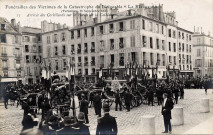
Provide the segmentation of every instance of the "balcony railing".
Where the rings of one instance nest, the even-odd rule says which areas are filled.
[[[8,67],[2,67],[3,70],[8,70]]]
[[[95,52],[95,49],[93,48],[92,47],[91,52]]]
[[[120,49],[124,48],[124,43],[120,42],[122,43],[119,43],[119,45]]]
[[[103,69],[104,65],[105,64],[100,64],[100,68],[101,66]]]
[[[102,47],[101,46],[100,51],[104,51],[104,47]]]
[[[7,55],[7,53],[2,53],[1,56],[6,57]]]
[[[81,52],[81,50],[79,48],[77,52],[78,52],[79,55]]]
[[[73,48],[71,51],[71,54],[75,54],[75,50]]]
[[[86,62],[85,61],[84,66],[88,66],[88,62]]]
[[[91,61],[91,66],[95,66],[95,61]]]
[[[108,31],[111,33],[115,32],[114,31],[114,29],[112,28]]]

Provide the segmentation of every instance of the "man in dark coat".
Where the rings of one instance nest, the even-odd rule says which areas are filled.
[[[89,123],[88,116],[88,108],[89,102],[86,100],[85,95],[80,96],[82,97],[82,99],[80,103],[80,112],[83,112],[85,116],[85,119],[87,125]]]
[[[76,129],[72,128],[71,125],[72,124],[74,124],[74,119],[69,118],[71,117],[66,116],[64,119],[64,123],[63,121],[64,125],[65,126],[61,129],[57,130],[57,135],[63,135],[68,134],[66,135],[70,134],[74,134],[74,135],[78,133],[78,129],[80,128]]]
[[[98,120],[98,123],[96,131],[96,135],[117,135],[118,130],[117,125],[117,123],[115,117],[110,116],[110,113],[109,115],[110,108],[108,104],[104,104],[103,106],[104,116]]]
[[[100,115],[98,116],[101,117],[101,110],[102,106],[101,97],[99,93],[96,93],[95,97],[94,98],[94,106],[96,115]]]
[[[175,101],[177,105],[178,103],[179,91],[179,89],[177,88],[173,88],[175,89],[174,91],[175,97]]]
[[[129,90],[127,90],[125,96],[125,103],[127,111],[128,113],[130,111],[130,107],[132,99],[133,98],[132,95],[131,95]]]
[[[7,106],[9,95],[9,93],[8,93],[6,88],[2,90],[2,94],[4,101],[4,105],[7,110]]]
[[[184,99],[184,87],[182,83],[180,86],[180,99]]]
[[[152,88],[151,90],[151,86],[149,89],[148,96],[148,104],[149,106],[151,102],[153,107],[154,105],[154,94]]]
[[[89,127],[88,126],[84,124],[85,119],[84,115],[85,116],[83,112],[80,112],[78,116],[78,122],[72,125],[73,128],[78,129],[77,134],[82,135],[90,135]]]
[[[45,119],[45,117],[49,109],[50,111],[51,107],[49,103],[48,98],[45,98],[44,101],[41,106],[42,108],[42,119]]]
[[[165,93],[164,92],[163,97],[164,101],[163,99],[162,109],[161,113],[162,113],[164,120],[165,131],[161,133],[168,133],[168,131],[171,132],[172,130],[170,119],[172,119],[171,115],[171,111],[173,108],[173,103],[171,99],[167,97],[169,96],[167,95],[169,94]]]
[[[207,95],[208,86],[209,84],[207,79],[204,83],[205,94]]]
[[[115,95],[115,102],[116,104],[115,106],[115,110],[116,112],[119,104],[120,110],[121,112],[122,108],[122,104],[119,91],[118,89],[117,92]]]
[[[158,103],[158,105],[161,105],[162,103],[162,92],[160,88],[158,88],[156,92]]]

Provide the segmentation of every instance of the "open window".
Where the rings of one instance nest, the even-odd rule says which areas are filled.
[[[124,29],[124,23],[123,22],[119,22],[119,31],[123,31]]]
[[[113,33],[114,31],[114,26],[112,22],[110,25],[109,23],[109,33]]]
[[[113,50],[114,48],[114,39],[110,39],[110,50]]]
[[[101,26],[99,26],[100,32],[99,30],[100,34],[102,34],[104,33],[104,29],[103,25]]]
[[[119,47],[120,49],[124,48],[124,38],[119,38]]]

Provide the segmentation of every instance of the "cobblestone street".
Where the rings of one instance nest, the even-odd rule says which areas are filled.
[[[205,95],[205,93],[203,89],[202,90],[198,89],[192,89],[188,90],[185,90],[185,99],[183,100],[179,100],[179,104],[178,104],[174,106],[182,106],[184,109],[184,125],[180,126],[173,126],[173,134],[181,134],[189,130],[194,127],[200,123],[213,117],[213,113],[212,112],[208,113],[201,113],[199,112],[200,106],[199,101],[200,103],[200,99],[206,97],[210,98],[210,111],[212,111],[213,109],[213,96],[212,90],[208,90],[208,95]],[[141,116],[149,114],[150,115],[154,115],[156,116],[155,120],[155,124],[156,134],[160,134],[164,129],[163,120],[161,113],[161,106],[157,106],[157,104],[154,106],[140,105],[142,106],[134,108],[130,111],[132,112],[120,111],[114,111],[114,104],[113,104],[110,111],[111,115],[117,117],[118,130],[119,134],[140,134],[141,132]],[[23,116],[23,112],[20,108],[16,108],[16,106],[9,106],[8,109],[4,109],[3,103],[1,103],[0,106],[0,135],[13,135],[20,134],[20,132],[22,128],[21,121]],[[91,134],[94,134],[96,129],[97,123],[97,116],[96,116],[93,108],[89,109],[90,130]]]

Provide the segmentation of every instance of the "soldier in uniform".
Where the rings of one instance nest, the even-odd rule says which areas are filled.
[[[155,105],[153,103],[155,102],[153,101],[154,99],[154,94],[152,89],[150,88],[152,87],[149,87],[148,98],[148,104],[149,106],[151,102],[153,107]]]
[[[156,96],[157,94],[158,105],[161,105],[162,103],[162,91],[160,87],[158,89],[157,87]]]
[[[130,111],[130,107],[132,99],[133,98],[131,94],[130,93],[129,89],[127,89],[125,95],[125,103],[127,111],[128,113]]]
[[[117,123],[115,117],[113,117],[109,114],[110,108],[108,104],[104,104],[103,106],[104,116],[98,120],[98,123],[96,131],[96,135],[117,135],[118,130],[117,125]]]
[[[179,91],[179,89],[175,87],[174,86],[175,91],[174,89],[175,99],[176,104],[178,104]]]
[[[115,95],[115,104],[116,102],[115,108],[115,110],[116,112],[119,104],[120,110],[121,112],[122,108],[122,105],[119,91],[118,89],[117,92]]]
[[[100,115],[98,116],[101,117],[101,110],[102,106],[101,97],[99,93],[97,92],[94,98],[94,106],[96,115]]]
[[[184,87],[182,83],[180,86],[180,99],[184,99]]]
[[[83,112],[85,116],[85,119],[87,125],[89,123],[88,116],[88,107],[89,103],[86,99],[84,93],[81,97],[82,99],[80,103],[80,112]]]
[[[7,109],[7,106],[9,94],[7,91],[7,88],[6,88],[2,90],[2,94],[3,96],[5,109]]]

